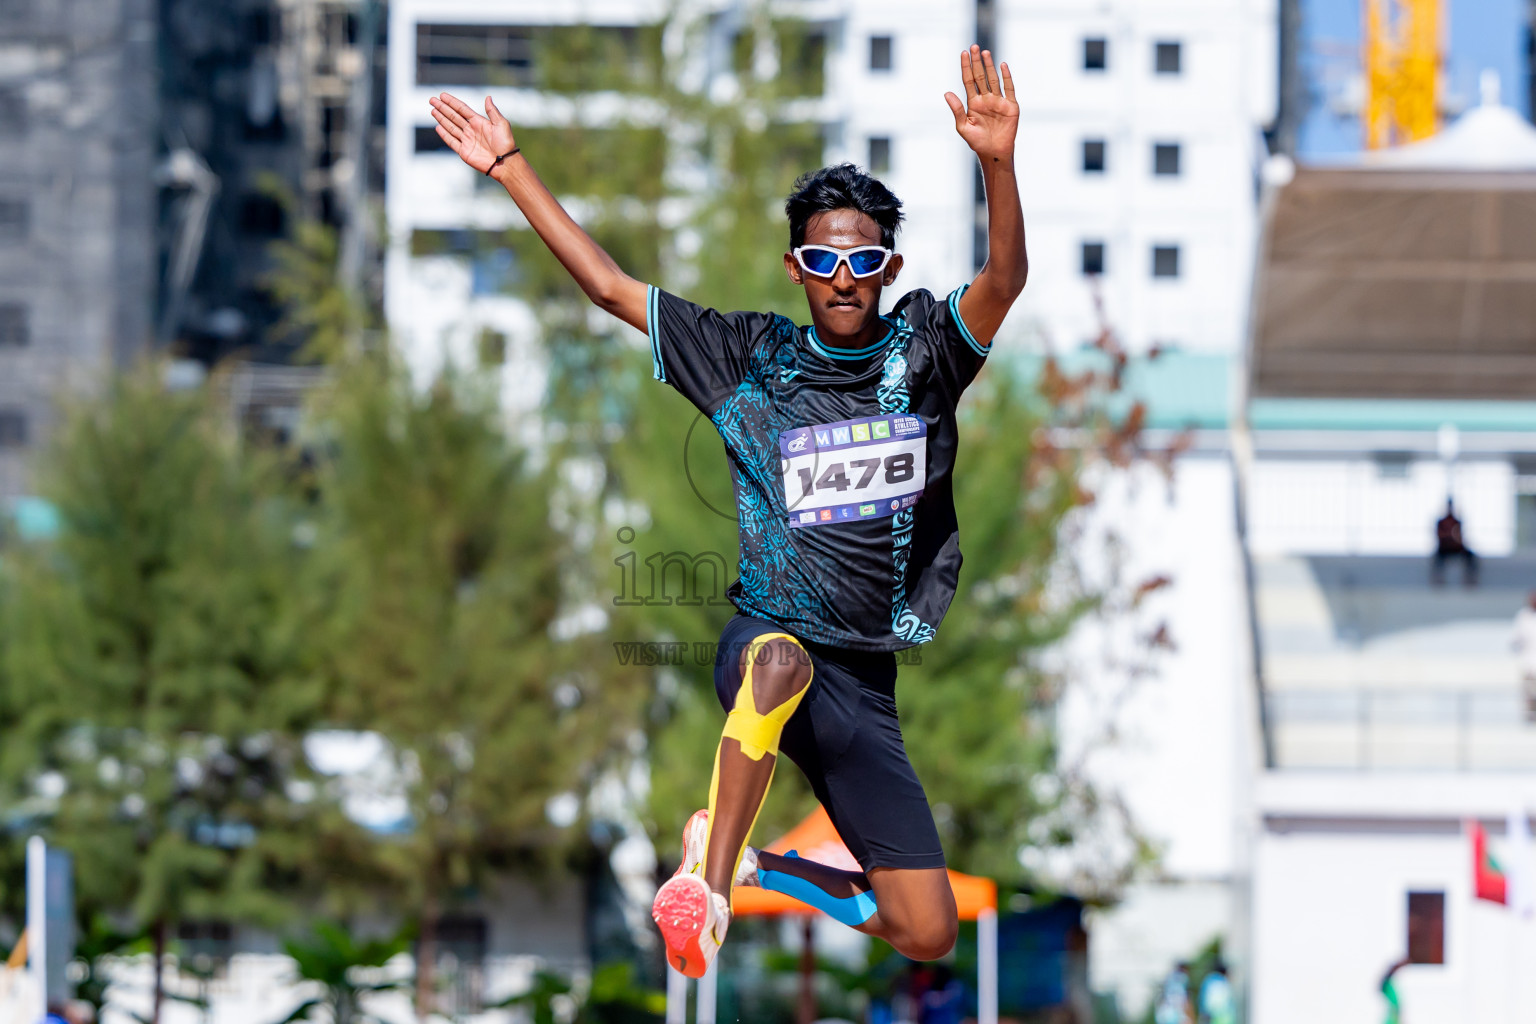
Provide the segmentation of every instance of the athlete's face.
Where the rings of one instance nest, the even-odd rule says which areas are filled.
[[[813,322],[823,343],[843,347],[861,347],[878,327],[879,302],[882,288],[894,282],[902,266],[902,257],[898,254],[892,256],[881,273],[855,279],[846,261],[840,261],[832,278],[819,277],[805,272],[791,252],[784,255],[785,268],[792,282],[804,287]],[[837,209],[813,215],[807,222],[804,244],[828,246],[841,249],[882,244],[879,225],[868,215],[852,209]]]

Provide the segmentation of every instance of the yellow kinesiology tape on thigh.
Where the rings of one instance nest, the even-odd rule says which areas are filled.
[[[753,675],[757,657],[768,641],[781,638],[794,644],[808,658],[798,640],[788,634],[772,633],[755,637],[746,650],[746,666],[734,705],[728,716],[722,735],[737,740],[744,754],[753,760],[760,760],[767,754],[778,755],[780,739],[785,725],[798,706],[809,684],[780,705],[763,714],[757,711],[753,690]]]
[[[784,639],[796,645],[804,653],[804,649],[797,639],[785,633],[769,633],[754,638],[745,651],[746,666],[733,708],[728,714],[722,737],[735,739],[746,756],[757,762],[770,753],[777,757],[783,728],[798,706],[810,683],[784,703],[764,714],[757,713],[752,686],[753,674],[757,659],[764,646],[772,639]],[[712,827],[716,819],[716,805],[720,776],[720,751],[717,747],[709,795],[709,820]],[[735,856],[732,871],[734,877],[766,797],[768,786],[765,786],[752,820]]]

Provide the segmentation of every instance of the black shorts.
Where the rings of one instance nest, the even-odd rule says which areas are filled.
[[[943,851],[926,796],[904,749],[894,696],[897,668],[894,653],[850,651],[803,642],[813,666],[812,684],[783,731],[780,748],[801,770],[851,853],[865,871],[875,868],[925,869],[945,867]],[[761,634],[790,632],[767,620],[738,614],[724,627],[714,665],[717,694],[725,710],[732,709],[741,684],[740,651]]]

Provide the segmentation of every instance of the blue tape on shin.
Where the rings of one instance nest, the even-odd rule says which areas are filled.
[[[863,924],[875,913],[877,906],[873,892],[863,892],[847,898],[835,898],[808,880],[786,873],[759,868],[758,876],[761,888],[782,893],[824,912],[834,919],[850,927]]]

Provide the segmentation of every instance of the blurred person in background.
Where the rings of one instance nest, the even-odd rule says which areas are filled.
[[[1384,1024],[1403,1024],[1401,999],[1395,984],[1395,973],[1411,961],[1405,958],[1394,964],[1387,970],[1380,983],[1380,991],[1386,1004],[1386,1013],[1384,1019]]]
[[[918,1024],[960,1024],[965,1004],[965,990],[948,965],[941,962],[933,967],[928,977],[928,983],[920,998]]]
[[[560,206],[516,144],[511,126],[488,95],[483,115],[446,92],[430,100],[439,135],[467,164],[501,183],[542,240],[593,302],[649,337],[654,377],[675,387],[716,424],[729,455],[739,514],[740,576],[727,593],[739,613],[724,627],[715,668],[717,693],[728,714],[717,749],[707,805],[685,824],[681,867],[659,890],[652,907],[671,965],[689,977],[702,977],[726,935],[735,885],[757,886],[792,896],[916,959],[935,960],[953,948],[959,924],[937,827],[902,740],[895,701],[896,652],[932,639],[954,594],[961,560],[951,478],[958,439],[956,404],[984,365],[994,336],[1025,283],[1029,266],[1013,155],[1019,112],[1010,70],[976,45],[960,57],[964,97],[945,93],[957,133],[977,156],[988,201],[989,259],[980,272],[941,301],[920,288],[899,299],[888,316],[879,315],[882,288],[894,284],[904,259],[894,251],[902,204],[881,182],[847,164],[802,175],[786,205],[791,242],[782,262],[790,280],[805,291],[812,324],[802,327],[773,312],[716,312],[630,277]],[[747,846],[783,742],[862,870],[844,870]]]
[[[1202,981],[1199,992],[1199,1024],[1236,1024],[1236,1001],[1224,962],[1218,958]]]
[[[1461,520],[1456,516],[1453,500],[1448,497],[1445,515],[1436,522],[1436,548],[1432,568],[1432,581],[1435,586],[1444,585],[1445,563],[1452,558],[1459,558],[1463,564],[1463,582],[1465,586],[1475,586],[1477,582],[1477,562],[1475,554],[1465,543]]]
[[[1524,711],[1526,722],[1536,723],[1536,589],[1528,595],[1528,604],[1519,609],[1515,617],[1512,644],[1519,657]]]
[[[1179,961],[1164,981],[1154,1012],[1155,1024],[1191,1024],[1190,978],[1190,966],[1187,962]]]

